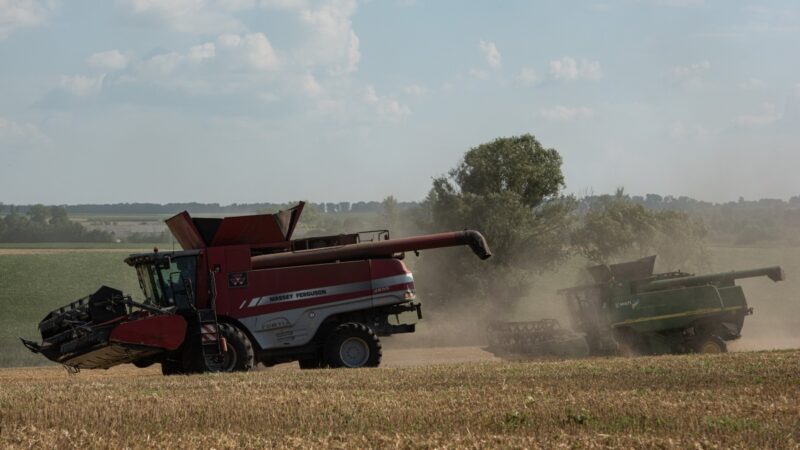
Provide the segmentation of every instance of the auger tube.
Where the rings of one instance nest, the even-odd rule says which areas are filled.
[[[476,230],[465,230],[456,232],[449,232],[373,242],[369,242],[316,249],[272,254],[251,257],[252,269],[264,269],[277,267],[296,266],[322,263],[340,260],[349,260],[371,258],[389,257],[395,254],[411,251],[467,245],[479,258],[484,260],[490,258],[492,254],[484,237]]]

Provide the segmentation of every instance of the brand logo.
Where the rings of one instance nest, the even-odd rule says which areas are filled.
[[[246,272],[242,272],[240,273],[230,273],[228,276],[228,287],[235,288],[246,287],[248,283],[248,278]]]

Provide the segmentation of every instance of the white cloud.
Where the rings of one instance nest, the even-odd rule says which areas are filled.
[[[758,127],[770,124],[779,120],[782,118],[782,114],[778,110],[775,104],[771,103],[762,104],[761,112],[754,114],[747,114],[737,117],[736,122],[737,124],[750,127]]]
[[[186,57],[190,60],[199,62],[208,59],[213,59],[216,55],[216,46],[212,41],[207,43],[201,44],[191,47]]]
[[[767,84],[765,82],[759,79],[754,78],[750,78],[750,79],[737,83],[737,87],[744,90],[756,90],[764,88]]]
[[[711,68],[711,63],[707,60],[697,62],[686,65],[679,65],[671,68],[671,74],[673,78],[677,83],[686,87],[695,88],[702,88],[704,85],[703,75]]]
[[[260,92],[256,94],[258,98],[262,101],[266,103],[269,103],[277,101],[281,99],[281,97],[274,93],[268,92]]]
[[[395,100],[385,96],[379,96],[373,86],[369,85],[365,90],[364,99],[367,104],[374,106],[377,111],[382,117],[386,117],[392,119],[399,119],[410,115],[411,113],[410,109]]]
[[[66,75],[62,75],[60,81],[61,87],[76,96],[81,97],[96,95],[102,90],[105,74],[95,77],[80,75],[76,75],[70,76]]]
[[[591,108],[584,106],[569,107],[567,106],[559,105],[552,108],[541,109],[540,114],[544,119],[559,121],[568,121],[580,119],[590,118],[594,116],[594,112]]]
[[[124,69],[128,64],[129,58],[123,54],[118,49],[108,51],[95,53],[87,58],[87,63],[92,67],[110,71]]]
[[[25,144],[45,142],[49,141],[46,135],[39,130],[35,125],[28,123],[20,123],[10,119],[0,116],[0,142],[11,144]]]
[[[423,86],[415,84],[406,86],[403,90],[403,92],[411,96],[419,96],[423,95],[427,93],[427,88]]]
[[[175,52],[161,54],[155,55],[141,63],[139,67],[141,74],[147,77],[156,77],[170,75],[178,66],[178,65],[184,57],[180,53]]]
[[[275,73],[281,66],[281,62],[268,39],[262,32],[242,35],[232,34],[224,34],[218,37],[215,42],[207,42],[190,47],[186,52],[170,52],[155,55],[136,64],[134,74],[129,81],[136,82],[148,81],[164,86],[175,86],[191,91],[207,92],[215,83],[217,77],[229,78],[231,82],[236,81],[244,89],[253,87],[243,77],[255,76],[263,72]]]
[[[501,68],[502,64],[501,55],[494,42],[488,42],[481,40],[479,42],[479,49],[483,54],[486,60],[486,62],[492,69],[497,70]]]
[[[676,78],[683,79],[692,77],[703,73],[710,69],[711,65],[709,61],[704,60],[699,62],[698,62],[687,65],[680,65],[672,67],[672,75]]]
[[[57,7],[58,3],[54,0],[0,0],[0,39],[4,39],[17,29],[42,25],[46,23],[52,15]]]
[[[310,96],[318,96],[324,92],[324,90],[320,84],[316,80],[314,76],[310,74],[308,74],[303,77],[302,84],[303,91]]]
[[[310,65],[330,65],[330,72],[334,74],[347,74],[356,71],[361,57],[359,39],[352,27],[351,17],[355,13],[357,5],[355,0],[331,0],[316,8],[305,8],[300,11],[300,19],[308,28],[307,42],[299,55]]]
[[[223,1],[208,3],[204,0],[118,0],[117,3],[125,7],[132,16],[183,33],[212,33],[239,32],[246,28],[230,13],[240,6],[252,7],[256,5],[249,2]]]
[[[521,70],[517,78],[521,83],[527,86],[532,86],[538,84],[543,81],[542,77],[532,68],[525,67],[521,69]]]
[[[280,62],[271,44],[265,35],[261,32],[244,35],[226,34],[219,37],[217,41],[221,52],[227,52],[236,60],[251,68],[258,70],[273,70],[279,68]]]
[[[473,77],[474,78],[482,80],[488,79],[489,75],[489,73],[484,70],[480,69],[473,68],[469,70],[469,75]]]
[[[705,5],[705,0],[656,0],[655,3],[660,6],[677,7],[696,7]]]
[[[688,123],[681,121],[677,121],[671,124],[669,131],[670,136],[675,139],[680,139],[694,137],[704,136],[708,134],[708,131],[701,125],[693,123]]]
[[[558,60],[554,60],[550,62],[550,72],[553,77],[558,80],[564,80],[571,81],[579,79],[585,79],[594,80],[602,78],[602,70],[599,61],[592,61],[585,59],[578,60],[569,56],[565,56]]]

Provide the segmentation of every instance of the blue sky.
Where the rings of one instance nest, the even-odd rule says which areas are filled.
[[[701,0],[543,1],[311,0],[121,0],[112,1],[0,0],[0,201],[7,203],[73,203],[201,201],[226,203],[307,199],[314,201],[379,200],[390,194],[404,200],[422,200],[434,178],[456,165],[465,150],[496,137],[532,133],[546,146],[562,152],[568,193],[606,193],[623,186],[628,192],[680,195],[715,201],[800,195],[800,5],[793,1],[752,2]]]

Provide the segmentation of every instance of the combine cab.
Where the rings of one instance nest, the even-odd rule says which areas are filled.
[[[780,266],[697,276],[681,272],[654,274],[655,256],[634,261],[611,265],[599,265],[588,269],[595,282],[591,284],[564,289],[559,292],[566,300],[573,332],[552,325],[551,321],[520,322],[490,325],[488,329],[490,346],[488,350],[503,358],[509,354],[533,357],[552,354],[551,348],[566,340],[584,339],[590,355],[634,355],[726,352],[726,342],[740,337],[745,317],[753,312],[748,306],[742,288],[734,283],[738,279],[765,276],[776,282],[785,279]],[[576,351],[564,356],[582,356],[583,350]]]
[[[214,219],[192,218],[185,212],[168,219],[166,223],[184,251],[133,254],[124,261],[136,270],[144,299],[140,303],[117,290],[104,286],[92,295],[51,312],[39,324],[42,343],[22,339],[26,348],[73,369],[107,368],[128,362],[142,368],[159,362],[164,374],[249,370],[259,363],[269,366],[298,360],[301,368],[378,366],[382,353],[379,337],[415,331],[414,323],[401,323],[400,314],[410,312],[421,318],[421,305],[416,301],[413,277],[402,261],[404,252],[455,246],[468,246],[482,260],[492,256],[482,235],[475,231],[452,232],[390,240],[388,231],[372,232],[291,240],[292,235],[303,208],[303,203],[287,211],[271,214]]]

